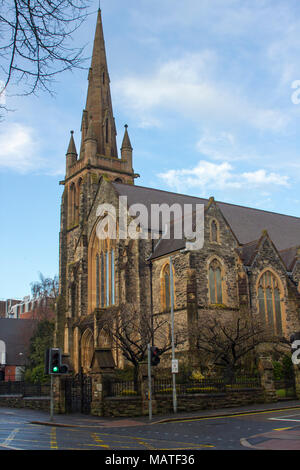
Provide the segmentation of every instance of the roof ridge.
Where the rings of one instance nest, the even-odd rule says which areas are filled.
[[[135,188],[148,189],[148,190],[162,192],[175,195],[189,197],[189,198],[200,199],[204,200],[208,202],[209,198],[202,197],[198,196],[192,196],[187,194],[172,192],[174,191],[168,191],[144,186],[128,184],[129,183],[125,183],[111,182],[114,184],[120,184]],[[291,215],[266,210],[247,206],[243,206],[243,205],[220,201],[215,200],[216,203],[223,204],[236,207],[240,207],[244,209],[252,210],[257,211],[263,213],[267,213],[276,215],[280,215],[286,217],[294,218],[295,219],[300,220],[300,215],[299,217]]]

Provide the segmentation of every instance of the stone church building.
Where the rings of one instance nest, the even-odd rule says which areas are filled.
[[[75,374],[81,371],[88,374],[97,363],[100,368],[124,367],[124,359],[120,351],[112,345],[111,338],[102,330],[101,317],[103,312],[117,318],[119,305],[133,305],[137,312],[142,311],[155,318],[170,313],[170,255],[173,264],[175,330],[180,321],[192,326],[200,318],[214,314],[230,315],[238,311],[245,311],[262,319],[272,336],[289,338],[294,331],[300,331],[300,218],[217,201],[212,197],[206,199],[139,186],[135,183],[138,176],[133,169],[133,150],[126,125],[120,155],[117,151],[115,122],[113,112],[101,14],[99,9],[88,83],[86,106],[82,113],[80,148],[76,149],[72,131],[66,155],[66,175],[60,184],[64,186],[61,205],[60,249],[60,295],[57,307],[56,345],[61,347]],[[162,238],[164,226],[158,227],[158,238],[113,238],[101,239],[96,235],[99,221],[98,206],[105,203],[112,205],[118,214],[120,197],[127,201],[128,207],[142,203],[150,212],[153,205],[178,205],[182,208],[187,204],[204,206],[204,246],[198,250],[185,250],[186,238]]]

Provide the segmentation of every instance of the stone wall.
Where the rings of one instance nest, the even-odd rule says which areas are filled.
[[[103,402],[103,416],[110,417],[132,417],[141,416],[143,413],[143,403],[141,398],[131,397],[106,397]]]
[[[264,402],[264,392],[263,388],[249,389],[244,388],[239,390],[222,393],[218,393],[182,395],[177,395],[177,408],[178,412],[189,412],[208,409],[212,409],[234,407]],[[132,417],[148,414],[147,402],[143,404],[142,400],[135,397],[106,397],[103,403],[103,416],[112,417]],[[168,414],[173,412],[173,406],[172,395],[163,395],[157,394],[153,402],[153,414],[158,415]]]
[[[201,394],[181,395],[177,395],[177,408],[178,412],[191,412],[200,410],[221,408],[234,407],[257,403],[264,403],[264,392],[262,388],[258,388],[256,389],[242,389],[225,393],[209,394]],[[156,402],[157,414],[163,414],[173,412],[173,405],[172,396],[156,395]]]
[[[17,408],[27,408],[37,410],[50,411],[50,397],[39,397],[41,398],[35,397],[23,397],[19,395],[7,395],[5,396],[0,396],[0,407]]]

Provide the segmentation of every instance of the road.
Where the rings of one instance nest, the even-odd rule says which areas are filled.
[[[202,419],[190,419],[185,421],[151,424],[132,421],[102,422],[91,421],[86,417],[82,417],[80,427],[69,427],[50,425],[32,424],[39,416],[35,411],[14,409],[0,408],[0,450],[146,450],[151,451],[162,450],[166,451],[201,450],[249,450],[255,448],[276,448],[283,449],[292,447],[300,450],[300,408],[292,408],[286,410],[259,413],[253,412],[238,415],[209,417]],[[292,434],[294,441],[287,437],[279,438],[283,432]]]

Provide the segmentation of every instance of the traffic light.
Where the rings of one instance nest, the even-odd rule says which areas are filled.
[[[50,348],[46,350],[45,359],[45,374],[51,374],[53,375],[64,374],[68,373],[69,369],[67,365],[61,363],[61,350],[58,348]]]
[[[150,353],[151,365],[154,366],[158,365],[160,361],[160,356],[159,358],[160,352],[160,351],[157,347],[153,346],[150,349]]]
[[[49,368],[49,373],[51,374],[55,374],[60,373],[61,363],[61,352],[59,348],[52,348],[50,349]]]

